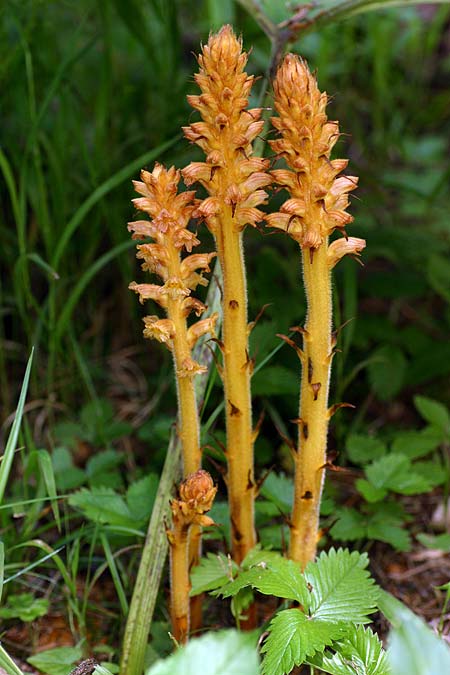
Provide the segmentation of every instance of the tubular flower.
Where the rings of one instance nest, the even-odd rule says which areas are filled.
[[[200,113],[201,120],[183,128],[186,138],[200,147],[206,155],[205,162],[193,162],[182,171],[186,185],[199,182],[209,194],[197,207],[193,215],[204,220],[215,238],[217,251],[223,274],[223,329],[222,333],[223,377],[226,401],[227,453],[228,472],[227,479],[230,507],[233,558],[240,563],[247,553],[256,543],[254,524],[254,502],[256,491],[253,464],[253,445],[250,388],[251,364],[248,354],[246,283],[242,244],[242,231],[246,225],[254,226],[265,216],[258,207],[266,202],[267,195],[263,188],[271,183],[271,178],[266,172],[268,160],[252,156],[252,143],[263,127],[260,108],[247,109],[253,78],[244,71],[248,56],[242,49],[242,41],[235,36],[231,27],[226,25],[216,34],[212,34],[198,58],[200,69],[194,78],[202,93],[188,97],[189,104]]]
[[[303,336],[303,350],[287,337],[287,342],[295,347],[302,364],[298,425],[299,433],[297,450],[294,454],[295,470],[294,504],[290,522],[290,537],[289,556],[303,567],[315,556],[318,534],[320,501],[325,474],[328,421],[331,414],[328,408],[329,379],[335,343],[332,334],[331,268],[346,254],[359,255],[365,246],[365,240],[347,236],[344,227],[354,219],[347,211],[350,193],[357,185],[357,177],[337,175],[349,164],[347,159],[330,159],[332,149],[339,137],[338,122],[328,120],[326,113],[327,95],[319,91],[316,81],[300,58],[291,54],[286,57],[278,70],[274,84],[274,104],[279,116],[272,118],[272,123],[279,133],[279,138],[270,142],[272,148],[278,156],[284,159],[289,168],[277,169],[272,172],[273,180],[287,190],[290,196],[277,213],[268,215],[266,219],[269,225],[286,231],[300,245],[302,252],[303,276],[308,309],[305,327],[299,329]],[[337,229],[345,236],[328,245],[329,236]]]
[[[284,158],[290,169],[280,169],[272,172],[274,181],[287,189],[291,196],[281,207],[280,212],[267,216],[267,222],[272,226],[285,230],[304,248],[316,249],[337,229],[345,232],[345,226],[352,222],[354,218],[346,211],[349,204],[348,193],[357,188],[358,178],[351,176],[336,177],[349,164],[347,159],[330,159],[331,152],[339,137],[339,124],[335,121],[329,121],[325,112],[328,99],[326,92],[321,93],[305,62],[295,55],[288,54],[278,70],[274,84],[275,106],[279,116],[272,118],[272,124],[279,132],[280,138],[269,142],[276,154]],[[360,245],[359,251],[365,246]]]

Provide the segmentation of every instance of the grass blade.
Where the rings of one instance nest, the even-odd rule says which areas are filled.
[[[56,271],[60,261],[71,238],[91,209],[106,195],[112,190],[130,177],[144,166],[158,157],[177,142],[182,137],[178,135],[140,156],[121,169],[98,187],[83,203],[77,210],[65,227],[62,235],[56,247],[51,266]]]
[[[18,404],[14,420],[6,445],[0,466],[0,505],[2,502],[12,464],[23,413],[33,360],[34,347],[28,360]]]
[[[24,675],[23,673],[14,662],[7,652],[4,649],[0,644],[0,668],[4,670],[8,675]]]

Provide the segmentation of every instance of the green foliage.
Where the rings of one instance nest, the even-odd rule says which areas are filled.
[[[355,625],[348,631],[345,639],[339,640],[335,646],[337,651],[332,655],[329,651],[317,656],[309,662],[323,672],[333,675],[391,675],[386,654],[377,635],[372,632],[370,628],[365,628],[361,625]]]
[[[109,487],[94,487],[90,489],[84,488],[70,495],[68,500],[70,505],[82,511],[85,517],[95,522],[110,525],[114,528],[136,531],[136,528],[144,526],[150,515],[158,486],[158,477],[153,473],[130,485],[124,497]]]
[[[243,561],[246,568],[233,580],[214,592],[225,597],[235,596],[248,586],[262,593],[295,601],[299,604],[298,608],[279,611],[268,627],[269,636],[263,646],[263,672],[272,675],[282,675],[290,672],[295,665],[301,665],[308,657],[312,657],[339,638],[343,638],[352,623],[367,623],[369,615],[376,609],[378,591],[366,568],[368,564],[367,555],[340,549],[321,553],[316,563],[309,563],[303,575],[297,564],[273,552],[257,549],[249,554],[254,559]]]
[[[73,668],[74,664],[82,658],[83,653],[80,647],[59,647],[49,650],[43,651],[29,658],[28,662],[32,665],[48,675],[68,675]]]
[[[158,662],[146,671],[146,675],[172,675],[176,673],[183,673],[183,675],[196,675],[200,672],[204,675],[259,675],[258,659],[255,647],[255,637],[251,634],[239,633],[233,629],[216,633],[210,633],[190,642],[186,647],[179,649],[171,656],[165,660]]]
[[[341,636],[345,631],[345,627],[335,622],[321,620],[315,621],[310,619],[302,612],[297,609],[291,609],[280,612],[269,624],[269,635],[261,650],[265,655],[262,666],[262,675],[282,675],[290,673],[295,665],[299,665],[305,662],[308,657],[312,657]]]
[[[49,600],[45,598],[36,598],[30,593],[17,594],[17,595],[12,594],[8,595],[7,604],[0,608],[0,617],[6,619],[18,618],[22,621],[27,622],[33,621],[40,616],[47,614],[49,607]]]
[[[380,608],[394,626],[389,637],[388,659],[394,675],[433,675],[450,671],[450,648],[434,633],[412,612],[404,605],[387,593],[383,592],[380,601]]]

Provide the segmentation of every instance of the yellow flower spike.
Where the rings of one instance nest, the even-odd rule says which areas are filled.
[[[198,414],[193,381],[195,376],[205,370],[191,358],[191,351],[198,337],[214,330],[215,317],[195,323],[188,328],[186,320],[192,311],[199,317],[207,307],[190,294],[200,284],[208,283],[196,270],[209,271],[209,263],[215,254],[192,254],[182,259],[180,254],[183,249],[190,253],[199,242],[195,234],[187,229],[188,224],[196,205],[193,191],[179,192],[180,172],[173,167],[167,169],[157,162],[152,172],[141,171],[141,181],[134,181],[135,190],[142,196],[133,200],[134,206],[150,215],[150,220],[140,220],[127,224],[134,238],[152,237],[154,243],[138,244],[137,258],[143,260],[142,269],[159,275],[163,285],[131,283],[129,287],[139,295],[140,301],[153,300],[166,310],[167,318],[148,316],[144,318],[144,336],[164,343],[173,352],[177,385],[179,409],[179,432],[182,444],[184,475],[189,475],[201,467],[201,454],[199,436]]]
[[[200,243],[195,233],[186,228],[197,205],[192,191],[177,193],[181,174],[174,167],[167,169],[157,163],[152,172],[141,171],[141,181],[134,181],[136,191],[142,196],[132,201],[137,208],[149,214],[150,221],[140,220],[127,224],[135,239],[151,237],[155,242],[137,245],[137,257],[143,261],[142,266],[143,270],[159,275],[163,285],[131,283],[129,288],[138,294],[141,302],[151,298],[166,310],[167,318],[161,319],[156,316],[144,317],[144,336],[156,339],[166,345],[173,353],[178,399],[178,430],[181,441],[184,477],[200,469],[201,461],[200,436],[197,405],[194,387],[194,377],[205,372],[205,367],[193,360],[191,353],[196,341],[208,332],[214,335],[215,315],[187,326],[187,318],[192,312],[199,318],[207,307],[190,294],[198,287],[208,283],[201,273],[210,271],[209,264],[215,253],[191,254],[192,249]],[[193,522],[189,537],[189,558],[187,548],[187,529],[184,535],[184,571],[179,571],[179,575],[188,575],[189,568],[197,564],[201,553],[201,521]],[[201,619],[201,597],[192,600],[193,623],[198,629]],[[183,249],[189,254],[183,260],[180,255]],[[182,634],[181,642],[187,638],[187,629]],[[189,627],[189,610],[186,618]]]
[[[191,525],[194,525],[197,532],[201,526],[213,525],[214,521],[205,514],[211,509],[217,490],[209,473],[202,469],[188,476],[180,485],[178,499],[174,499],[171,503],[172,519],[172,528],[167,532],[170,548],[171,600],[170,606],[173,636],[180,645],[187,642],[190,627],[189,596],[190,589],[189,570],[189,546]]]
[[[248,99],[254,79],[244,71],[248,56],[242,49],[242,41],[235,36],[231,27],[226,25],[216,34],[211,34],[198,59],[200,69],[195,78],[202,94],[188,97],[188,103],[200,113],[202,120],[184,128],[185,137],[200,147],[206,155],[206,162],[193,162],[182,171],[186,185],[199,182],[210,195],[195,208],[194,216],[202,218],[214,236],[218,255],[223,274],[223,377],[226,401],[227,455],[228,469],[227,478],[232,536],[232,556],[239,564],[256,542],[254,523],[254,503],[256,488],[254,479],[252,421],[250,390],[251,362],[248,356],[246,283],[242,243],[242,231],[246,225],[254,225],[265,216],[258,206],[266,202],[267,195],[263,188],[272,182],[267,172],[268,160],[252,156],[252,142],[262,130],[261,109],[248,109]]]
[[[295,485],[293,509],[290,524],[291,531],[289,557],[299,562],[303,569],[315,556],[319,534],[319,511],[325,471],[329,413],[328,406],[329,379],[333,351],[332,328],[331,270],[344,254],[358,255],[365,246],[365,240],[351,237],[339,239],[328,245],[328,237],[337,229],[345,232],[344,227],[354,219],[346,210],[349,204],[348,193],[357,187],[357,178],[350,176],[336,177],[349,164],[347,159],[329,159],[332,149],[339,137],[339,124],[328,120],[326,113],[327,95],[319,91],[316,80],[299,57],[288,54],[278,69],[274,84],[274,102],[278,117],[272,118],[273,126],[279,131],[279,138],[269,142],[275,153],[284,159],[289,168],[271,171],[274,181],[289,192],[290,198],[282,205],[280,212],[268,215],[266,219],[269,225],[284,230],[299,243],[302,253],[304,284],[308,307],[306,323],[303,331],[303,351],[294,345],[301,352],[302,372],[300,399],[298,450],[295,455]]]

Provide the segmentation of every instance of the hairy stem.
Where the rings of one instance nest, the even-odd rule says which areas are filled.
[[[222,332],[224,367],[223,376],[226,408],[227,454],[228,469],[227,482],[230,510],[233,558],[238,563],[242,562],[248,552],[256,543],[256,535],[254,527],[254,504],[255,492],[253,470],[253,451],[250,382],[251,369],[248,353],[247,304],[246,280],[242,246],[242,233],[233,221],[231,208],[227,207],[224,211],[223,222],[216,236],[216,244],[223,275],[223,327]]]
[[[308,310],[305,327],[300,402],[298,447],[295,459],[295,487],[291,526],[289,557],[299,562],[303,569],[315,556],[318,537],[320,504],[325,472],[328,423],[328,398],[332,343],[331,338],[332,305],[330,271],[327,259],[327,240],[316,250],[303,248],[303,274]]]
[[[172,531],[170,540],[170,577],[171,599],[170,607],[172,631],[173,636],[177,643],[181,644],[185,644],[188,638],[190,625],[190,612],[189,597],[190,585],[188,568],[189,552],[188,535],[190,527],[183,524],[175,525],[174,530]]]

